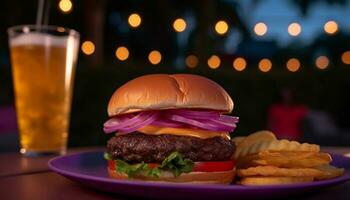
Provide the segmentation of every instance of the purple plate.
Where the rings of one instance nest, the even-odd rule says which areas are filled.
[[[103,151],[95,151],[57,157],[49,161],[49,167],[54,171],[70,179],[90,187],[107,192],[116,193],[125,196],[142,197],[164,199],[177,199],[181,198],[190,199],[237,199],[244,198],[246,199],[267,196],[270,198],[275,197],[283,197],[293,195],[304,194],[308,192],[312,192],[345,182],[350,180],[350,158],[339,155],[332,155],[333,159],[333,165],[347,169],[346,175],[336,178],[327,180],[308,183],[283,185],[263,186],[220,185],[198,185],[188,184],[151,182],[128,180],[117,180],[108,177],[107,170],[107,164],[103,157]]]

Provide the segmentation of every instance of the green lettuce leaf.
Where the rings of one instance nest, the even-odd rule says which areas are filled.
[[[126,173],[127,174],[129,178],[133,177],[141,172],[146,171],[149,169],[148,165],[143,162],[142,163],[134,164],[128,164],[127,162],[117,159],[116,161],[115,159],[116,168],[115,168],[117,172],[124,173]]]
[[[150,169],[148,170],[147,175],[151,177],[154,177],[159,178],[161,174],[162,170],[157,167],[156,168]]]
[[[192,160],[188,159],[184,159],[181,153],[177,152],[173,152],[166,158],[164,160],[160,166],[157,167],[163,170],[165,170],[172,171],[174,175],[176,177],[182,174],[183,173],[188,173],[192,171],[193,169],[194,163]]]
[[[109,153],[105,152],[104,155],[104,159],[109,160],[113,160],[113,158]]]
[[[182,154],[178,152],[174,152],[165,158],[161,164],[154,168],[150,168],[148,164],[144,163],[145,162],[134,164],[130,164],[124,161],[119,159],[115,159],[116,171],[120,173],[125,173],[127,174],[129,178],[131,178],[140,173],[143,172],[147,175],[151,177],[160,177],[161,173],[164,171],[170,171],[174,174],[175,178],[183,173],[188,173],[192,171],[193,169],[194,163],[192,160],[188,159],[184,159]],[[105,152],[104,157],[107,160],[114,160],[110,154],[106,153]]]

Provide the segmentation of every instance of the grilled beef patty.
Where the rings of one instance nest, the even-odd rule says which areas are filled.
[[[142,162],[151,163],[160,163],[170,154],[175,151],[177,151],[183,154],[185,158],[189,158],[193,161],[222,161],[229,160],[235,149],[233,142],[222,137],[216,137],[205,139],[200,139],[195,137],[171,135],[169,134],[154,136],[156,135],[147,135],[137,132],[129,133],[129,134],[112,137],[108,142],[107,147],[107,151],[112,157],[134,163]]]

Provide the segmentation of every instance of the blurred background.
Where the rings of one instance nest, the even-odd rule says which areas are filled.
[[[234,135],[246,135],[261,129],[270,129],[281,137],[336,146],[350,146],[350,0],[344,0],[201,0],[189,1],[151,0],[147,1],[135,0],[120,1],[104,0],[46,0],[44,20],[49,24],[62,26],[75,29],[81,33],[81,46],[75,80],[69,140],[69,147],[93,145],[104,145],[108,137],[102,131],[103,122],[107,120],[107,104],[112,93],[125,82],[140,75],[155,73],[189,73],[202,75],[214,80],[224,87],[235,101],[234,115],[241,118]],[[18,137],[14,104],[13,88],[6,29],[15,24],[35,24],[37,0],[1,0],[0,26],[0,151],[13,151],[18,149]]]

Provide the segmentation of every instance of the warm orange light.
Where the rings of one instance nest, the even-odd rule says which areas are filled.
[[[266,58],[264,59],[263,59],[259,62],[258,66],[259,66],[260,71],[265,72],[267,72],[271,70],[272,66],[272,64],[270,60]]]
[[[345,51],[342,55],[342,57],[341,58],[343,63],[346,64],[350,65],[350,51]]]
[[[291,23],[288,27],[288,33],[292,36],[298,36],[301,32],[301,27],[299,23]]]
[[[218,56],[214,55],[212,55],[208,60],[207,62],[208,66],[212,69],[216,69],[220,66],[221,62],[220,58]]]
[[[186,28],[187,25],[185,20],[181,18],[176,19],[173,23],[173,28],[174,28],[176,32],[183,32]]]
[[[148,58],[151,64],[156,65],[160,63],[162,58],[162,56],[160,52],[156,50],[154,50],[150,52]]]
[[[329,60],[328,57],[324,56],[319,56],[316,60],[316,61],[315,63],[317,68],[322,69],[322,70],[327,68],[329,64]]]
[[[240,57],[236,58],[233,62],[233,65],[234,69],[238,71],[242,71],[245,70],[247,64],[244,58]]]
[[[72,11],[73,5],[71,1],[69,0],[60,0],[58,6],[59,10],[64,13],[68,13]]]
[[[140,26],[140,25],[142,21],[142,20],[139,14],[135,13],[131,14],[128,18],[128,22],[131,27],[135,28],[139,26]]]
[[[324,26],[324,30],[326,33],[331,35],[336,33],[338,30],[338,24],[334,21],[330,21],[326,22]]]
[[[95,46],[93,42],[91,41],[84,41],[82,44],[81,49],[84,54],[89,55],[93,54],[95,50]]]
[[[256,35],[261,36],[265,35],[268,29],[265,23],[259,22],[261,23],[257,23],[254,28],[254,33],[255,31]]]
[[[287,69],[291,72],[295,72],[299,70],[300,68],[300,62],[299,60],[295,58],[292,58],[288,60],[286,65]]]
[[[222,35],[226,33],[227,33],[228,29],[228,25],[226,21],[220,20],[222,21],[218,21],[215,26],[215,29],[218,34]]]
[[[57,27],[56,31],[57,30],[59,32],[64,33],[65,32],[65,28],[61,27]]]
[[[198,58],[194,55],[189,55],[186,59],[185,61],[187,66],[190,68],[194,68],[197,67],[197,66],[199,62]]]
[[[115,52],[115,55],[119,60],[124,61],[128,59],[129,55],[129,51],[126,47],[122,46],[120,47],[118,47]]]

